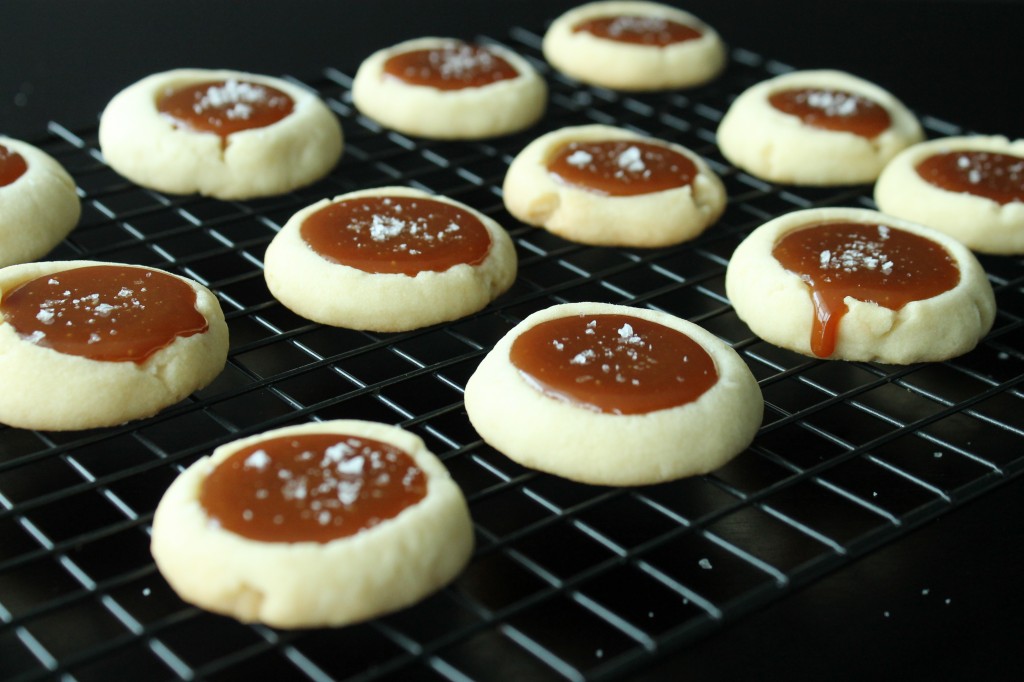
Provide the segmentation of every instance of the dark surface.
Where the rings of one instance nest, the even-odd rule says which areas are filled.
[[[537,28],[577,2],[508,0],[497,2],[382,0],[373,1],[299,0],[287,4],[274,0],[157,0],[149,1],[6,0],[0,29],[3,63],[0,69],[0,130],[12,135],[29,135],[50,118],[75,126],[93,119],[117,90],[154,71],[183,66],[238,68],[261,73],[293,75],[300,78],[328,66],[353,69],[367,53],[398,40],[425,35],[500,35],[511,24]],[[984,132],[1024,137],[1024,118],[1019,113],[1019,80],[1012,75],[1024,57],[1024,42],[1017,38],[1024,16],[1021,2],[868,1],[841,0],[825,3],[782,1],[698,0],[678,4],[715,26],[730,45],[744,47],[800,68],[837,68],[849,70],[892,90],[912,108]]]
[[[658,665],[642,667],[648,679],[888,679],[1014,679],[1020,676],[1019,640],[1024,631],[1024,592],[1017,583],[1024,564],[1024,478],[1016,479],[878,548],[763,608],[716,627],[705,638],[657,651]],[[546,21],[574,3],[509,0],[499,3],[433,2],[433,14],[422,15],[419,2],[139,2],[108,0],[98,2],[6,0],[0,34],[0,133],[33,139],[44,134],[49,119],[73,128],[93,125],[105,102],[119,89],[148,73],[178,66],[228,67],[311,79],[331,65],[350,73],[373,48],[424,34],[503,36],[512,23],[540,32]],[[1019,70],[1024,60],[1024,7],[1017,3],[873,2],[798,3],[790,2],[706,2],[685,2],[685,7],[717,27],[728,42],[799,68],[835,67],[851,71],[891,89],[912,109],[980,132],[1024,136]]]

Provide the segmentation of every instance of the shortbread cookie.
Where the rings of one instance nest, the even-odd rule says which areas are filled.
[[[36,260],[46,254],[72,231],[80,218],[81,208],[73,179],[57,161],[41,150],[27,143],[0,135],[0,267]]]
[[[885,167],[876,184],[874,197],[879,209],[889,214],[924,224],[947,233],[975,251],[993,254],[1024,254],[1024,140],[1010,141],[1004,137],[965,136],[938,139],[915,145],[902,152]]]
[[[935,230],[863,208],[822,208],[799,211],[781,216],[759,227],[736,248],[726,272],[726,291],[738,315],[754,333],[770,343],[804,354],[825,358],[900,364],[947,359],[970,351],[992,326],[996,309],[992,287],[974,255],[959,242]]]
[[[543,115],[547,99],[547,85],[528,62],[515,53],[498,45],[476,45],[448,38],[429,37],[410,40],[375,52],[360,65],[352,85],[353,102],[361,112],[384,126],[409,135],[439,139],[476,139],[504,135],[529,127]]]
[[[722,154],[736,166],[762,179],[795,185],[822,186],[867,183],[875,180],[887,162],[903,149],[923,139],[921,126],[911,112],[891,94],[873,83],[840,71],[817,70],[792,72],[759,83],[743,92],[729,107],[716,132]]]
[[[651,484],[711,471],[741,452],[752,440],[762,420],[763,402],[757,383],[742,360],[728,345],[698,326],[665,313],[617,305],[597,303],[560,304],[531,315],[505,335],[486,356],[465,387],[465,404],[471,423],[486,442],[519,464],[581,482],[605,485]]]
[[[179,69],[151,75],[124,89],[111,100],[100,118],[99,140],[105,161],[118,173],[144,187],[175,194],[197,193],[223,199],[242,199],[279,194],[307,185],[327,174],[339,160],[343,144],[340,122],[323,101],[310,91],[282,79],[230,70]]]
[[[638,1],[600,1],[579,6],[558,17],[550,26],[543,39],[543,51],[546,59],[558,70],[584,83],[625,91],[647,91],[691,87],[705,83],[719,74],[726,64],[726,48],[715,30],[688,12],[659,3]]]
[[[517,258],[509,236],[494,220],[467,206],[448,198],[405,187],[386,187],[354,192],[319,202],[296,213],[270,243],[265,256],[265,277],[271,293],[288,308],[305,318],[328,325],[377,331],[403,331],[459,318],[481,309],[510,287],[515,278]]]
[[[443,465],[414,434],[386,424],[339,420],[282,428],[223,445],[188,468],[173,482],[158,505],[153,521],[151,550],[161,573],[183,599],[211,611],[283,628],[334,626],[360,621],[408,606],[444,586],[462,570],[473,549],[473,531],[465,499]]]
[[[88,261],[27,263],[0,269],[0,384],[0,422],[16,427],[49,430],[72,430],[114,425],[154,414],[212,381],[224,367],[228,348],[228,332],[220,305],[211,292],[196,282],[154,268]]]
[[[650,247],[666,246],[694,238],[719,218],[727,203],[723,183],[702,158],[685,147],[603,124],[561,128],[535,139],[514,158],[504,180],[503,195],[506,208],[515,218],[573,241],[594,245]]]

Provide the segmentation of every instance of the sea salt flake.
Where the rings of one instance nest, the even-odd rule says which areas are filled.
[[[340,442],[326,448],[324,453],[327,460],[337,463],[342,461],[344,457],[351,454],[354,450],[350,445]]]
[[[593,156],[588,152],[581,150],[575,150],[570,156],[565,159],[568,164],[577,168],[582,168],[593,162]]]
[[[252,453],[244,460],[243,467],[251,469],[263,470],[270,463],[271,459],[266,451],[261,449]]]
[[[336,468],[339,474],[343,474],[354,475],[362,473],[366,460],[362,455],[339,461]]]
[[[355,502],[358,498],[362,486],[361,481],[341,481],[338,486],[338,491],[337,496],[339,501],[344,505],[348,506]]]
[[[384,241],[399,236],[407,226],[406,222],[396,218],[388,216],[375,215],[371,221],[370,230],[370,236],[375,241]]]
[[[642,159],[642,155],[640,149],[635,146],[630,146],[617,157],[617,165],[621,168],[630,172],[637,173],[643,171],[646,167]]]
[[[591,349],[587,349],[576,354],[570,361],[570,364],[577,365],[585,365],[587,364],[596,357],[596,353]]]
[[[201,99],[197,101],[194,107],[196,113],[202,113],[209,108],[222,108],[240,103],[257,103],[266,99],[267,93],[265,88],[233,79],[229,79],[221,85],[213,85],[208,88]]]
[[[37,314],[36,319],[43,323],[48,325],[54,323],[55,314],[52,309],[45,308],[41,308]]]
[[[225,116],[230,120],[246,120],[250,118],[254,109],[251,105],[241,102],[240,102],[225,111]]]
[[[701,558],[698,563],[699,567],[704,570],[712,570],[712,564],[708,558]]]

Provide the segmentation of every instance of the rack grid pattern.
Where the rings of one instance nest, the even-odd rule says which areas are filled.
[[[771,346],[754,337],[734,313],[723,291],[724,270],[733,249],[757,224],[789,210],[826,205],[872,206],[868,187],[809,189],[773,186],[732,168],[716,150],[714,129],[731,100],[743,89],[788,67],[736,49],[725,77],[694,91],[632,96],[579,85],[550,70],[540,57],[538,33],[517,27],[501,42],[532,59],[551,86],[549,111],[539,126],[519,135],[479,142],[433,142],[390,133],[355,112],[348,95],[351,74],[331,68],[304,84],[318,92],[344,121],[346,157],[328,179],[285,196],[241,203],[167,196],[128,184],[101,162],[94,129],[70,130],[54,122],[38,145],[62,162],[80,184],[83,222],[52,256],[149,264],[198,279],[217,293],[228,317],[232,346],[227,367],[214,384],[150,419],[92,432],[46,433],[0,427],[0,676],[26,681],[57,675],[76,680],[108,680],[127,669],[138,679],[236,679],[252,674],[314,680],[464,680],[493,677],[539,680],[619,679],[664,654],[683,647],[1024,471],[1024,285],[1022,259],[982,258],[1000,303],[995,328],[974,352],[948,362],[900,367],[810,359]],[[281,425],[343,417],[392,422],[418,433],[443,460],[469,499],[478,545],[469,567],[453,584],[415,607],[362,624],[334,630],[278,631],[205,613],[180,601],[157,573],[148,551],[151,516],[167,485],[185,467],[221,443]],[[624,489],[585,486],[523,469],[481,442],[465,416],[461,391],[486,349],[526,315],[556,303],[587,299],[661,309],[703,325],[736,348],[760,382],[767,403],[764,424],[749,450],[714,474],[654,486]],[[376,334],[324,327],[296,317],[271,298],[262,279],[262,252],[278,229],[298,209],[328,195],[385,184],[405,184],[452,196],[497,219],[513,236],[521,263],[512,291],[478,314],[452,323],[401,334]],[[731,202],[721,222],[693,242],[660,250],[608,249],[574,244],[515,222],[502,207],[500,185],[509,161],[528,141],[549,129],[591,122],[615,124],[684,144],[708,159],[727,185]],[[923,116],[931,136],[960,133],[958,126]]]

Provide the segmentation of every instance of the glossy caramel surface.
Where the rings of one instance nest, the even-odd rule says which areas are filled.
[[[510,349],[510,361],[527,382],[548,396],[603,413],[629,415],[676,407],[696,400],[717,382],[718,374],[713,360],[705,349],[687,335],[658,323],[629,315],[601,314],[568,316],[539,323],[516,338]]]

